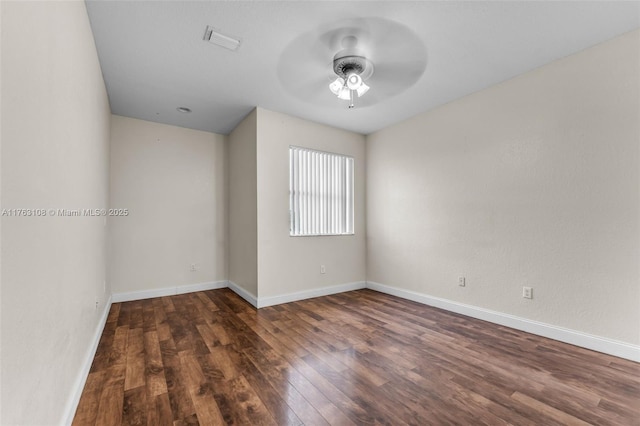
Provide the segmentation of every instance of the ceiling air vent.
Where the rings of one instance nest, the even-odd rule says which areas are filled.
[[[238,50],[240,46],[241,40],[236,38],[232,36],[223,34],[211,26],[207,26],[205,34],[203,38],[204,40],[227,49],[234,51]]]

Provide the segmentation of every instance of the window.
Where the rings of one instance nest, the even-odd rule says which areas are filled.
[[[354,159],[348,156],[318,151],[300,147],[290,146],[289,152],[290,158],[290,236],[349,235],[354,233]]]

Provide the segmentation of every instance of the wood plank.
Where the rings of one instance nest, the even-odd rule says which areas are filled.
[[[145,385],[145,367],[144,344],[144,337],[142,328],[129,329],[128,337],[126,361],[125,391]]]
[[[170,401],[168,393],[164,393],[155,397],[155,405],[150,405],[147,425],[169,426],[173,425],[173,418]]]
[[[171,407],[172,416],[174,421],[183,421],[193,415],[195,415],[195,408],[187,388],[187,379],[181,367],[178,352],[172,339],[160,342],[161,351],[168,394]]]
[[[164,374],[160,344],[156,331],[144,333],[144,357],[145,367],[144,369],[147,392],[147,396],[150,401],[155,400],[156,396],[167,393],[166,380]]]
[[[125,368],[124,364],[118,364],[109,368],[106,373],[106,382],[103,387],[100,397],[100,401],[96,415],[95,425],[112,425],[117,426],[121,424],[123,411],[124,397],[124,380]]]
[[[590,424],[553,407],[552,407],[526,395],[515,391],[511,398],[518,402],[533,408],[537,411],[550,417],[562,424],[570,425],[589,426]]]
[[[279,377],[280,380],[275,380],[268,378],[258,369],[254,363],[249,363],[244,375],[251,387],[271,414],[278,425],[326,424],[321,415],[295,390],[288,387],[286,392],[284,391],[285,387],[285,380]],[[294,405],[296,409],[292,409],[291,404],[292,401],[302,404],[306,404],[303,409],[298,405]],[[290,396],[291,393],[296,397],[289,398],[285,401],[283,396]],[[296,413],[296,411],[303,414],[304,422]],[[275,373],[274,369],[269,368],[267,373]],[[318,414],[313,420],[311,414]]]
[[[146,390],[144,386],[141,386],[136,388],[125,390],[122,411],[122,423],[126,425],[147,425],[147,405]]]
[[[143,328],[143,301],[134,301],[128,302],[131,307],[130,312],[129,327],[132,329]]]
[[[239,407],[243,415],[242,424],[260,425],[271,425],[276,426],[277,424],[275,420],[244,376],[242,375],[229,381],[231,394],[233,395],[235,404]],[[243,420],[246,419],[246,423]]]
[[[90,373],[88,377],[72,423],[74,426],[81,425],[94,424],[95,422],[103,388],[107,378],[107,371],[102,371]]]
[[[212,384],[207,381],[202,371],[199,363],[195,355],[180,354],[180,360],[185,377],[185,381],[193,402],[198,420],[201,424],[210,425],[220,425],[225,423],[222,415],[214,399],[213,394],[214,394]]]
[[[316,415],[316,410],[330,424],[348,425],[353,423],[307,379],[299,372],[284,360],[295,362],[309,353],[283,333],[276,327],[267,328],[265,323],[256,321],[256,317],[249,314],[238,314],[242,319],[263,339],[271,346],[272,350],[253,351],[247,352],[251,360],[277,390],[284,388],[281,396],[300,418],[307,424],[324,424]],[[278,362],[273,362],[279,355],[285,359]],[[283,385],[280,380],[287,380]],[[271,361],[265,359],[268,355]],[[281,314],[284,310],[277,311]]]
[[[142,312],[143,320],[143,329],[145,333],[156,330],[155,311],[152,299],[147,299],[142,301],[143,313]]]

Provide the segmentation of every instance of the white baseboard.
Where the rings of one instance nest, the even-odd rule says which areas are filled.
[[[228,282],[225,280],[220,281],[193,284],[180,286],[176,288],[176,294],[184,294],[194,292],[225,288],[228,286]]]
[[[87,379],[104,329],[105,327],[112,303],[112,297],[110,297],[105,305],[100,319],[97,325],[88,350],[83,361],[82,367],[80,371],[77,375],[73,386],[71,395],[66,404],[61,424],[71,426]]]
[[[333,294],[365,288],[367,283],[363,281],[337,285],[263,298],[259,298],[238,285],[234,281],[224,281],[208,282],[188,285],[147,290],[123,293],[116,293],[112,295],[112,302],[116,303],[146,299],[150,298],[167,296],[228,287],[229,288],[253,306],[259,308]]]
[[[237,294],[244,299],[253,306],[257,308],[258,304],[257,297],[240,286],[234,282],[229,280],[227,283],[228,287]]]
[[[637,362],[640,362],[640,346],[630,344],[548,324],[478,307],[464,304],[403,289],[374,282],[368,281],[365,286],[370,289],[446,310],[534,334],[600,352]]]
[[[261,298],[258,298],[258,308],[270,306],[302,300],[317,297],[340,293],[350,291],[366,288],[366,282],[361,281],[359,282],[355,282],[336,285],[298,292],[289,293],[281,295]]]
[[[167,296],[207,290],[223,288],[227,287],[227,280],[222,281],[216,281],[191,284],[179,286],[154,289],[122,293],[116,293],[112,295],[112,302],[116,303],[146,299],[151,298]]]

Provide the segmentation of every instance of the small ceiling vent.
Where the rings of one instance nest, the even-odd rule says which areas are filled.
[[[207,41],[211,43],[230,50],[233,51],[237,51],[241,44],[241,40],[232,36],[223,34],[216,29],[210,26],[207,26],[203,40]]]

